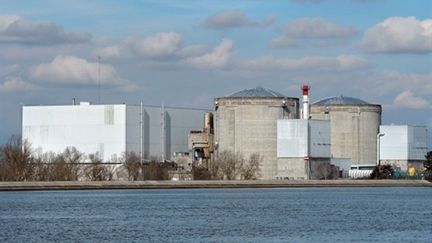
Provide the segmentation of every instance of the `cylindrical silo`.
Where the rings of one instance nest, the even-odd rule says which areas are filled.
[[[375,104],[370,104],[362,100],[356,98],[339,96],[340,97],[332,97],[320,100],[312,104],[310,112],[312,119],[331,120],[331,150],[333,158],[342,158],[351,159],[353,164],[372,164],[376,163],[377,145],[377,135],[379,131],[379,126],[381,122],[381,114],[382,110],[381,105]]]
[[[215,98],[215,117],[214,121],[215,137],[215,143],[217,147],[216,153],[226,150],[230,150],[236,153],[241,152],[246,159],[253,153],[259,153],[263,158],[260,174],[262,179],[275,179],[277,172],[277,119],[299,119],[299,99],[288,97],[277,92],[260,87],[256,88],[243,90],[226,97]]]

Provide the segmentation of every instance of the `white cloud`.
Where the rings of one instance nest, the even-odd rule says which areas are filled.
[[[343,38],[351,36],[355,33],[355,29],[353,27],[349,27],[341,26],[335,23],[325,20],[321,18],[301,18],[287,23],[285,27],[283,27],[282,31],[285,35],[297,38]]]
[[[360,44],[360,47],[370,52],[387,53],[428,53],[432,52],[432,19],[428,19],[421,21],[413,17],[391,17],[377,24],[366,31]]]
[[[272,40],[270,45],[273,47],[293,47],[300,46],[300,42],[298,39],[290,37],[284,36],[280,36],[273,39]]]
[[[65,56],[59,55],[50,63],[40,64],[33,69],[31,73],[31,77],[36,80],[44,82],[64,84],[94,85],[98,83],[98,77],[99,75],[97,62],[88,62],[87,60],[73,56]],[[129,91],[134,89],[134,85],[127,80],[120,77],[116,70],[110,65],[104,64],[100,64],[100,83],[113,86],[118,86]]]
[[[427,108],[431,107],[431,104],[425,99],[419,96],[415,96],[411,90],[406,90],[397,95],[393,102],[394,106],[401,108],[405,108],[420,109]]]
[[[33,90],[37,88],[36,86],[23,80],[19,77],[9,77],[2,83],[0,83],[0,92],[16,92]]]
[[[197,68],[208,69],[222,68],[231,60],[232,54],[233,42],[228,39],[223,39],[219,45],[215,49],[210,52],[203,55],[186,59],[186,62]]]
[[[285,47],[298,46],[300,42],[305,42],[305,40],[311,41],[315,40],[330,40],[345,39],[354,35],[356,31],[354,27],[346,26],[342,26],[335,23],[326,20],[321,18],[301,18],[289,22],[283,27],[282,27],[280,31],[282,35],[275,38],[271,41],[271,47]]]
[[[128,41],[133,50],[138,52],[143,55],[153,57],[159,57],[168,56],[174,54],[178,50],[181,43],[183,39],[183,36],[177,33],[173,32],[168,32],[164,33],[159,33],[153,36],[146,38],[142,41],[138,41],[135,39],[129,39]]]
[[[141,40],[134,37],[129,37],[120,43],[99,49],[94,52],[94,56],[101,56],[105,59],[131,59],[135,58],[159,60],[164,59],[175,59],[180,57],[184,57],[203,54],[207,47],[203,45],[195,45],[183,46],[182,42],[184,38],[181,34],[174,32],[161,32],[151,36],[147,37]]]
[[[421,95],[426,96],[432,96],[432,73],[402,73],[398,71],[390,70],[386,70],[373,76],[371,83],[376,89],[382,93],[396,92],[400,92],[402,90],[411,90]]]
[[[213,29],[223,29],[243,27],[265,27],[273,23],[276,19],[275,15],[270,15],[266,17],[266,19],[261,22],[255,21],[246,16],[243,12],[230,10],[228,11],[217,13],[208,17],[204,25],[205,27]]]
[[[16,15],[0,15],[0,43],[24,44],[37,45],[67,44],[80,43],[86,43],[91,41],[92,37],[90,33],[82,32],[65,32],[62,27],[52,22],[40,23],[35,23]]]
[[[363,58],[357,56],[351,55],[341,55],[336,57],[331,57],[311,56],[298,59],[278,58],[270,56],[266,56],[251,60],[244,63],[243,66],[244,68],[252,70],[267,71],[274,71],[278,70],[283,71],[299,71],[310,70],[310,72],[319,71],[349,71],[364,68],[368,66],[368,62]]]
[[[15,15],[0,15],[0,33],[8,28],[9,25],[17,21],[22,20],[22,17]]]

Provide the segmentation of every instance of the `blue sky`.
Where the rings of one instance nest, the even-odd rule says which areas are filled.
[[[103,103],[121,102],[155,104],[211,108],[213,97],[226,95],[242,89],[260,85],[296,97],[300,94],[299,85],[306,82],[312,85],[312,101],[335,95],[352,96],[383,105],[383,123],[432,125],[432,1],[360,0],[226,1],[162,1],[158,0],[126,1],[42,1],[0,1],[0,123],[0,143],[11,135],[20,133],[20,105],[25,104],[68,104],[73,99],[97,101],[97,56],[102,58],[101,91]]]

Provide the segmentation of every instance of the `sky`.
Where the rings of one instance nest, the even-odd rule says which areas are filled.
[[[12,1],[0,0],[0,143],[5,142],[12,134],[21,134],[21,105],[38,105],[71,104],[72,100],[106,103],[118,103],[159,105],[213,109],[213,97],[225,96],[240,90],[262,86],[293,97],[300,97],[300,85],[306,83],[311,85],[310,99],[314,101],[331,96],[350,96],[383,106],[382,124],[412,124],[432,126],[432,0],[318,0],[244,1],[202,0],[198,1],[138,0],[115,1],[111,0],[46,0],[34,1],[16,0]]]

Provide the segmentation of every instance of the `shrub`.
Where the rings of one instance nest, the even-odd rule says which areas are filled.
[[[379,165],[381,166],[376,166],[372,172],[370,179],[392,179],[392,177],[394,173],[394,171],[391,165]]]

